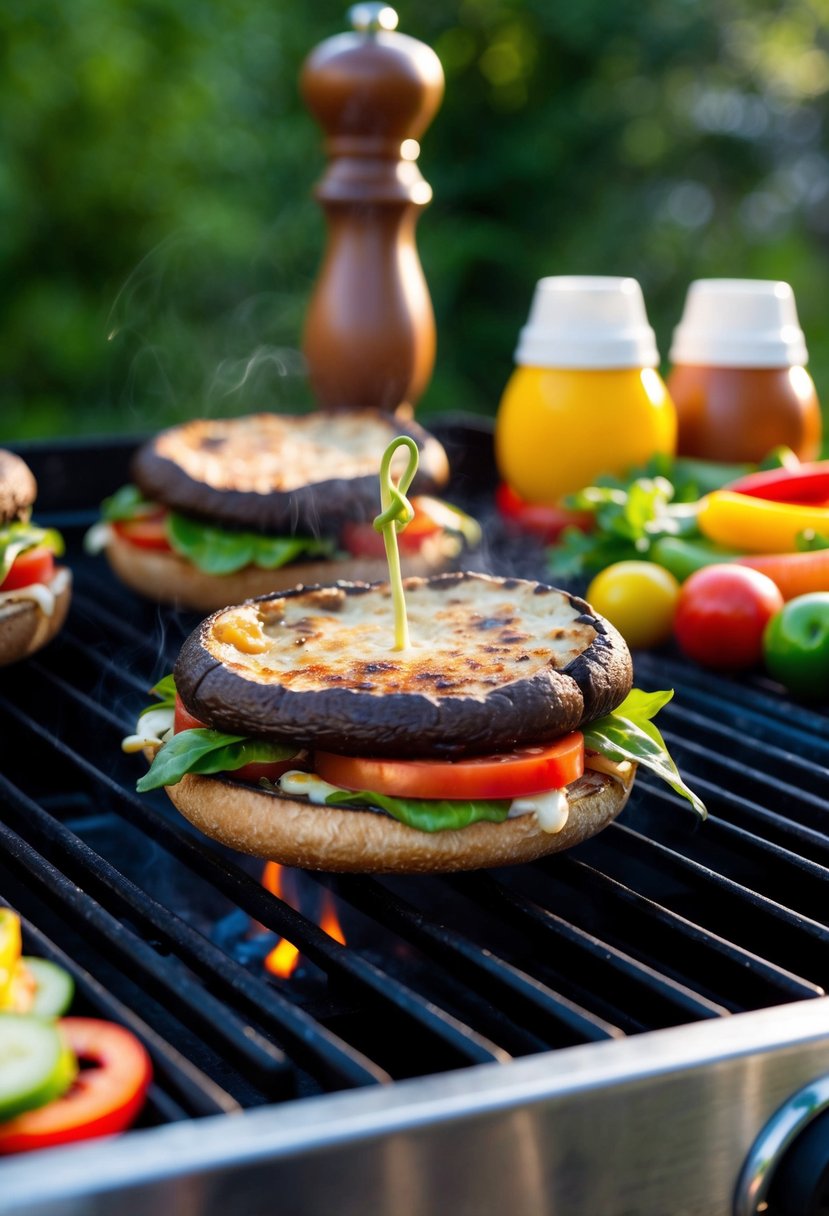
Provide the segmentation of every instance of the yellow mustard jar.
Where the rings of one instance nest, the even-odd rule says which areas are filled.
[[[516,366],[501,398],[495,424],[495,451],[500,476],[525,502],[555,505],[565,495],[591,484],[601,473],[622,474],[656,454],[675,452],[677,423],[673,402],[657,369],[659,360],[654,333],[648,322],[642,292],[636,279],[600,276],[548,276],[537,283],[527,326],[522,329],[515,358]]]

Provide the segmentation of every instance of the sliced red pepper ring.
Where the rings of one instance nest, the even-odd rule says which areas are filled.
[[[131,1125],[142,1108],[152,1076],[152,1067],[146,1050],[134,1035],[119,1025],[95,1019],[70,1017],[61,1020],[57,1025],[81,1065],[75,1081],[63,1096],[0,1125],[0,1154],[23,1152],[121,1132]]]

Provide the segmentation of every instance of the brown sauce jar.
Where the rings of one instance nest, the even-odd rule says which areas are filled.
[[[804,366],[808,358],[803,333],[799,327],[793,293],[788,283],[759,280],[699,280],[690,286],[681,322],[676,329],[670,355],[673,366],[666,383],[677,410],[677,450],[680,455],[731,462],[757,462],[779,444],[791,448],[801,460],[813,460],[819,455],[822,435],[821,411],[814,385]]]

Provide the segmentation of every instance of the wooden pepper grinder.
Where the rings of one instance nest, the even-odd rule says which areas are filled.
[[[410,413],[431,377],[435,354],[435,324],[431,302],[415,244],[415,227],[419,213],[433,193],[415,163],[420,150],[417,141],[435,114],[443,95],[443,72],[436,54],[424,43],[395,31],[398,14],[382,3],[360,3],[348,12],[355,31],[327,39],[310,54],[303,67],[300,84],[304,101],[325,132],[329,165],[315,192],[328,222],[328,243],[323,265],[309,305],[303,344],[313,390],[321,408],[372,408]]]

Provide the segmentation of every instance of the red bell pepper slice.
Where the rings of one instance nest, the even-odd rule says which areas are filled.
[[[758,472],[739,479],[726,487],[730,491],[775,502],[819,506],[829,506],[829,460],[803,463],[794,468],[782,468]]]

